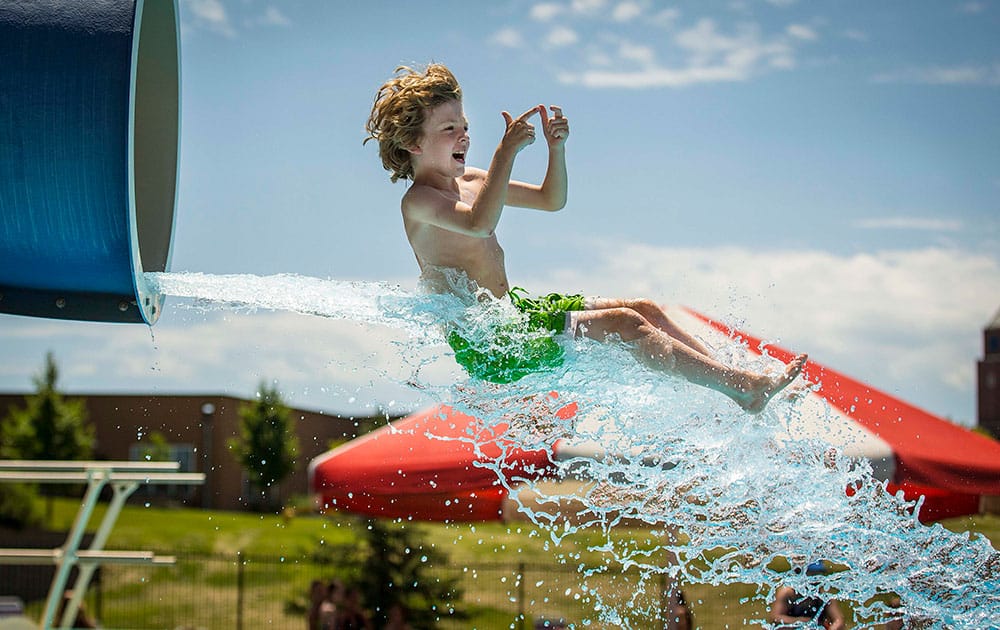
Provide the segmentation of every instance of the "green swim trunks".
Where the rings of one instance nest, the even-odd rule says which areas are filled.
[[[448,334],[447,341],[455,353],[455,360],[474,378],[496,383],[508,383],[516,381],[531,373],[559,367],[563,360],[563,351],[553,336],[564,331],[567,311],[581,311],[585,309],[585,301],[583,295],[564,295],[553,293],[536,298],[528,297],[524,288],[514,287],[507,293],[514,306],[527,316],[527,321],[499,327],[493,331],[493,338],[475,344],[454,330]]]

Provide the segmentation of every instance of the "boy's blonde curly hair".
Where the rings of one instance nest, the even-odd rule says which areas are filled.
[[[395,183],[399,178],[412,179],[413,169],[408,149],[418,144],[421,138],[422,126],[428,110],[450,100],[462,100],[461,89],[454,75],[443,64],[431,64],[422,72],[406,66],[396,68],[394,77],[383,84],[377,93],[365,128],[369,135],[364,139],[364,144],[373,139],[378,142],[380,157],[384,168],[391,173],[390,180]]]

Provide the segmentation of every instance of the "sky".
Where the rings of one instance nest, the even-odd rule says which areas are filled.
[[[372,144],[361,145],[374,93],[399,65],[447,64],[461,81],[471,130],[470,164],[487,166],[503,130],[501,110],[519,113],[539,103],[560,105],[568,118],[569,203],[559,214],[507,208],[498,230],[512,283],[535,290],[651,298],[719,317],[943,417],[971,426],[976,416],[976,362],[983,356],[982,331],[1000,309],[1000,28],[1000,1],[754,1],[713,2],[581,0],[546,2],[321,2],[298,0],[180,0],[182,96],[180,174],[170,270],[223,274],[293,274],[341,280],[386,281],[413,288],[418,270],[400,225],[399,202],[405,183],[391,184]],[[410,409],[428,402],[405,386],[396,331],[290,313],[199,311],[170,298],[154,328],[0,316],[0,391],[30,391],[50,350],[61,368],[60,386],[69,393],[218,393],[251,398],[261,381],[276,382],[290,404],[336,413]],[[539,143],[518,155],[513,177],[538,182],[544,174],[545,150]]]

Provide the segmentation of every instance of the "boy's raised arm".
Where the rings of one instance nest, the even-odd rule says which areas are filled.
[[[472,206],[461,200],[446,194],[440,190],[431,186],[414,184],[402,200],[402,209],[404,216],[411,220],[432,225],[451,231],[475,237],[486,237],[492,232],[499,220],[499,211],[494,218],[482,212],[475,212]]]
[[[455,199],[432,187],[414,185],[403,199],[403,213],[411,219],[434,225],[441,228],[471,236],[484,238],[492,235],[499,221],[503,207],[507,202],[508,191],[514,159],[519,151],[534,141],[534,127],[526,120],[540,109],[536,106],[515,119],[505,111],[503,115],[507,124],[506,131],[495,152],[488,172],[478,171],[479,176],[483,177],[482,187],[471,205],[459,199]]]
[[[561,107],[550,105],[553,115],[550,119],[544,106],[540,105],[536,108],[540,113],[543,131],[549,150],[548,162],[545,177],[540,186],[514,180],[509,183],[507,201],[508,205],[551,211],[558,211],[566,205],[568,181],[565,158],[565,143],[569,133],[568,120],[564,117]]]

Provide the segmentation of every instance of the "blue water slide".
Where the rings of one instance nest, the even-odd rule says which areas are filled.
[[[112,322],[155,323],[164,300],[144,279],[143,271],[168,271],[176,202],[179,147],[180,62],[177,0],[0,0],[0,312],[28,316]]]

